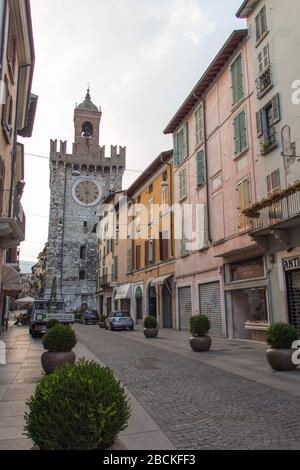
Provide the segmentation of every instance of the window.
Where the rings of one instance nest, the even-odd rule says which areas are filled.
[[[141,245],[137,245],[139,246],[136,246],[136,270],[140,270],[141,268]]]
[[[149,198],[148,205],[149,222],[151,224],[153,224],[154,220],[154,200],[152,197],[150,200]]]
[[[267,176],[267,181],[268,197],[270,197],[279,192],[280,192],[281,187],[280,182],[280,173],[279,169]]]
[[[152,183],[149,187],[149,194],[152,194],[153,192],[153,185]]]
[[[118,278],[118,257],[116,257],[118,256],[114,257],[113,274],[114,272],[113,280],[117,280]]]
[[[256,81],[258,96],[260,98],[265,95],[268,90],[273,87],[271,72],[270,59],[269,52],[269,48],[268,43],[259,54],[258,57],[258,78]]]
[[[187,170],[186,168],[182,170],[179,175],[179,199],[180,201],[187,197]]]
[[[82,137],[87,138],[92,138],[93,134],[93,127],[91,123],[89,122],[85,122],[82,126]]]
[[[9,67],[9,71],[11,76],[12,82],[14,77],[16,64],[16,39],[13,26],[12,16],[10,14],[9,23],[8,35],[7,52],[7,58]]]
[[[161,199],[162,213],[165,214],[166,214],[168,210],[169,200],[169,189],[167,185],[166,187],[162,187],[161,192]]]
[[[174,165],[177,166],[181,165],[182,162],[187,158],[188,158],[189,152],[189,148],[188,127],[188,123],[186,123],[179,133],[175,134],[174,135],[173,140],[174,138]]]
[[[197,185],[199,186],[203,185],[206,181],[205,168],[205,154],[203,150],[199,151],[196,158],[197,172]]]
[[[275,124],[281,120],[280,101],[279,94],[276,94],[270,102],[256,114],[257,128],[257,133],[258,137],[262,137],[261,142],[261,153],[264,155],[277,144],[275,128]]]
[[[145,265],[148,266],[155,263],[155,242],[154,240],[150,240],[145,242]]]
[[[88,224],[87,221],[84,221],[83,225],[85,229],[86,227],[87,229]]]
[[[82,260],[86,259],[86,247],[84,246],[83,245],[80,249],[80,259]]]
[[[79,273],[79,280],[85,280],[86,278],[86,272],[84,270],[80,270]]]
[[[127,274],[128,274],[132,273],[133,263],[133,251],[134,250],[131,249],[127,250]]]
[[[195,132],[196,142],[196,146],[200,145],[204,140],[204,131],[203,112],[203,106],[201,105],[197,110],[195,113]]]
[[[187,249],[187,241],[188,243],[187,236],[187,221],[183,216],[182,223],[182,231],[181,250],[181,256],[183,257],[188,255],[189,253]]]
[[[5,76],[4,83],[4,97],[5,103],[3,104],[2,113],[2,126],[6,139],[7,139],[9,143],[12,136],[12,131],[13,109],[13,99],[10,93],[8,80]]]
[[[244,231],[250,228],[250,223],[249,218],[244,215],[243,212],[245,209],[249,208],[251,204],[250,189],[250,184],[249,179],[244,180],[244,181],[237,185],[238,201],[238,225],[239,231]]]
[[[244,110],[239,114],[238,114],[234,121],[234,137],[235,155],[239,155],[246,150],[247,150],[248,146],[247,138],[246,117],[246,111]]]
[[[165,232],[160,232],[160,258],[163,262],[164,261],[169,259],[169,232],[167,231],[163,231]]]
[[[242,55],[239,55],[237,59],[233,62],[231,69],[232,81],[233,105],[234,106],[241,101],[244,96],[243,70],[242,57]]]
[[[257,15],[255,19],[256,27],[256,37],[257,43],[268,31],[267,26],[266,7],[264,6],[260,11],[258,15]]]

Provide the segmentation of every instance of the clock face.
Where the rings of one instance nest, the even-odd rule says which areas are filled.
[[[91,180],[85,179],[87,180],[81,180],[77,181],[73,187],[73,196],[77,203],[86,207],[95,205],[100,201],[102,197],[102,193],[101,186],[97,183]]]

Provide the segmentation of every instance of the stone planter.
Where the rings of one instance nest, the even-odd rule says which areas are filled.
[[[210,350],[212,342],[212,340],[210,336],[200,336],[198,337],[191,337],[189,341],[190,341],[190,345],[194,352],[205,352]]]
[[[76,360],[76,356],[74,352],[73,351],[69,352],[51,352],[47,351],[42,354],[41,359],[42,366],[44,370],[47,375],[51,374],[54,370],[54,369],[63,367],[64,365],[69,364],[74,365]]]
[[[158,335],[158,328],[152,329],[150,329],[144,328],[144,334],[146,338],[156,338]]]
[[[268,362],[271,367],[274,371],[290,371],[294,370],[298,367],[292,363],[292,355],[294,351],[295,350],[289,349],[269,349],[266,353]]]
[[[99,322],[99,326],[101,329],[105,329],[106,327],[106,323],[104,322]]]

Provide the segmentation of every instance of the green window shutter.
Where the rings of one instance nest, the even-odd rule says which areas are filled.
[[[236,63],[235,61],[232,65],[231,71],[232,79],[232,85],[233,101],[233,105],[234,105],[238,102],[237,95],[237,68]]]
[[[240,136],[240,129],[239,120],[239,116],[237,116],[234,121],[234,141],[235,155],[237,155],[241,153]]]
[[[244,93],[243,74],[243,69],[242,56],[239,56],[238,60],[237,58],[237,89],[238,101],[239,101],[244,97]]]
[[[262,110],[261,110],[256,113],[257,135],[259,138],[263,133],[263,129],[262,114]]]
[[[203,150],[197,153],[197,182],[198,186],[203,185],[205,182],[205,165],[204,156],[204,152]]]
[[[281,119],[280,104],[279,94],[278,93],[273,97],[272,101],[273,117],[273,124],[274,124],[278,123]]]
[[[189,142],[188,127],[188,123],[186,123],[183,130],[183,160],[187,159],[189,155]]]
[[[179,164],[179,157],[178,140],[178,136],[179,135],[175,134],[173,136],[173,151],[174,165],[176,168]]]
[[[240,143],[241,151],[242,151],[248,148],[247,137],[246,118],[246,114],[245,109],[244,111],[240,113],[239,117],[240,133]]]

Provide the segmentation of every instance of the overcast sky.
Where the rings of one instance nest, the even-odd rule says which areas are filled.
[[[162,151],[172,147],[171,138],[163,135],[163,130],[233,30],[245,27],[245,22],[235,19],[235,14],[242,1],[237,0],[31,0],[36,54],[36,63],[33,92],[40,96],[33,137],[25,142],[26,153],[37,154],[49,158],[49,138],[67,140],[69,152],[73,141],[73,115],[75,104],[83,101],[88,83],[90,83],[92,99],[96,105],[102,105],[101,144],[106,146],[109,153],[111,144],[127,146],[127,169],[132,170],[142,170]],[[26,241],[21,246],[21,260],[34,261],[47,240],[49,203],[49,164],[47,160],[26,155],[25,174],[26,186],[23,202],[27,218]],[[124,179],[124,189],[137,177],[136,173],[128,171]]]

